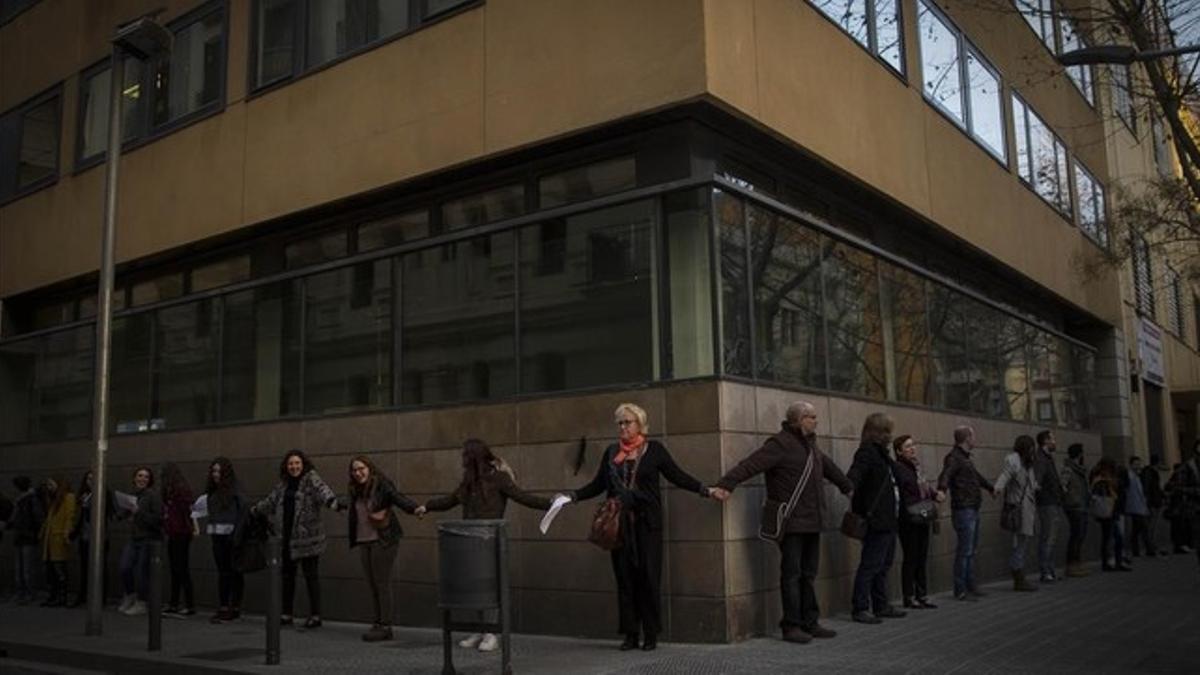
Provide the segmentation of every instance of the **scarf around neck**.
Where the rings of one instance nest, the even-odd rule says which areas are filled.
[[[637,434],[628,442],[619,439],[619,450],[613,459],[613,464],[620,465],[627,460],[635,460],[640,456],[645,444],[645,437],[641,434]]]

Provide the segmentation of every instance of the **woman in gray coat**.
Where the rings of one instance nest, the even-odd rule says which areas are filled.
[[[320,615],[319,555],[325,551],[326,539],[320,513],[321,506],[338,509],[337,495],[320,477],[311,462],[301,450],[291,450],[285,456],[280,467],[280,481],[265,498],[252,507],[252,512],[269,517],[281,537],[283,593],[281,619],[282,625],[292,625],[297,566],[302,568],[309,598],[310,616],[303,626],[310,629],[322,626]]]
[[[1015,508],[1019,516],[1016,528],[1012,532],[1012,550],[1009,563],[1015,591],[1035,591],[1038,587],[1026,581],[1024,573],[1024,561],[1028,540],[1034,535],[1037,512],[1035,497],[1038,487],[1034,471],[1036,444],[1032,436],[1022,435],[1015,440],[1013,451],[1005,459],[1002,472],[995,482],[995,492],[1003,491],[1006,509]]]

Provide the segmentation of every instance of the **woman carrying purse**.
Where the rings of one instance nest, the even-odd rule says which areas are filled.
[[[903,607],[911,609],[935,609],[936,605],[928,601],[927,563],[931,527],[938,517],[936,503],[945,500],[945,494],[923,479],[914,439],[909,435],[902,435],[893,440],[893,449],[897,460],[893,468],[901,498],[900,519],[898,533],[903,552],[902,577]]]

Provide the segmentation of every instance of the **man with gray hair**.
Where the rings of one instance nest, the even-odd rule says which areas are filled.
[[[826,508],[822,478],[836,484],[844,494],[851,494],[853,486],[836,464],[818,450],[816,438],[817,416],[814,406],[805,401],[797,401],[788,407],[781,430],[725,475],[712,490],[713,497],[725,502],[737,485],[760,473],[764,473],[768,502],[777,505],[786,504],[798,488],[811,454],[814,462],[809,481],[802,486],[794,508],[783,523],[777,540],[781,553],[781,591],[783,610],[781,625],[784,641],[807,644],[813,638],[832,638],[837,633],[818,624],[819,610],[813,585],[818,570],[820,534],[822,530],[822,511]]]
[[[970,426],[962,425],[954,430],[954,447],[945,457],[943,470],[938,479],[939,492],[949,490],[951,495],[952,521],[957,537],[954,565],[954,598],[971,602],[984,595],[977,587],[974,572],[974,559],[979,541],[979,512],[982,501],[981,489],[985,489],[995,498],[994,485],[974,467],[971,452],[975,446],[974,430]]]

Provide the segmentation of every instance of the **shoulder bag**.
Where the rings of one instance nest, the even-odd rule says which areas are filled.
[[[588,538],[590,542],[605,550],[612,551],[620,548],[623,543],[621,532],[621,520],[624,514],[621,500],[619,496],[613,496],[606,499],[600,504],[593,516]],[[607,464],[611,473],[610,478],[620,489],[631,490],[636,478],[638,468],[641,458],[649,450],[648,444],[634,461],[634,465],[627,482],[620,479],[611,463],[610,454],[606,452],[602,460]]]
[[[1024,499],[1030,483],[1030,477],[1026,471],[1025,483],[1019,499],[1016,504],[1010,503],[1006,500],[1000,515],[1000,525],[1003,530],[1010,532],[1018,532],[1021,528]]]
[[[891,488],[886,476],[878,492],[866,514],[861,515],[856,513],[851,509],[846,511],[843,517],[840,529],[841,533],[850,538],[861,540],[865,538],[869,528],[869,517],[875,510],[885,490]],[[891,470],[889,466],[887,470],[890,476]]]
[[[811,477],[815,462],[816,448],[810,448],[808,457],[801,476],[787,502],[781,502],[768,498],[763,502],[759,534],[759,538],[770,541],[779,541],[784,535],[784,524],[791,515],[797,505],[799,497],[804,490]]]
[[[1115,507],[1115,499],[1111,494],[1108,488],[1103,486],[1099,483],[1093,488],[1090,509],[1091,515],[1098,520],[1108,520],[1112,518]]]

